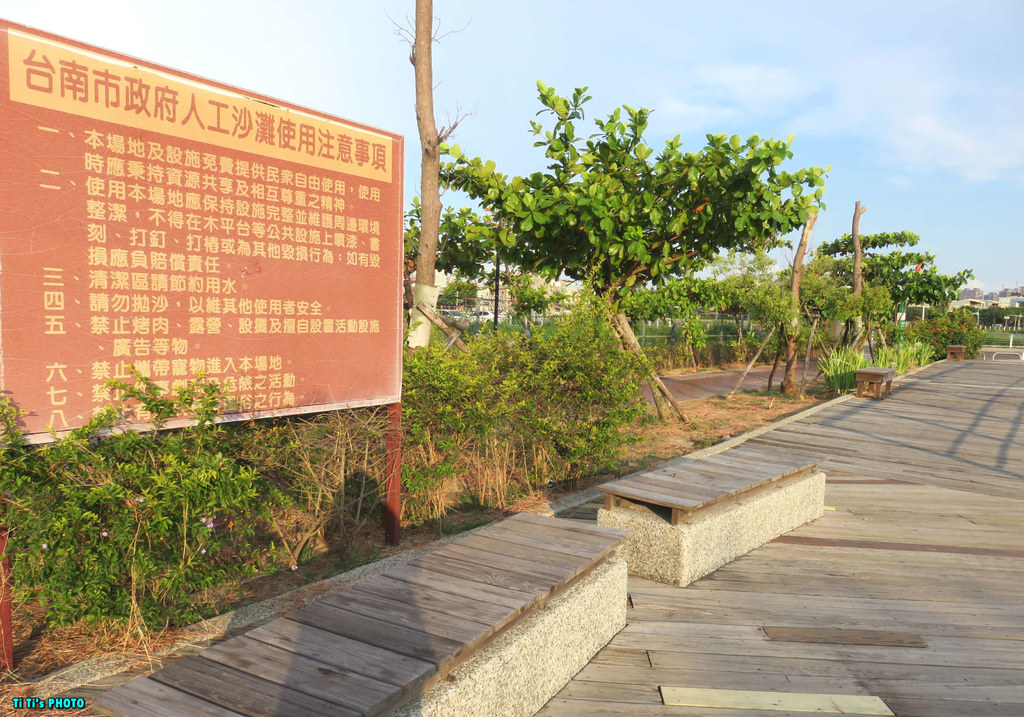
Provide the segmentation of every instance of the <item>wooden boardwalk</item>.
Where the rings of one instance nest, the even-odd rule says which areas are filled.
[[[708,689],[706,705],[724,705],[723,690],[877,696],[899,717],[1016,717],[1024,714],[1024,363],[978,362],[939,363],[897,383],[892,396],[880,401],[850,399],[749,440],[744,446],[788,447],[829,456],[821,465],[828,476],[825,516],[743,557],[683,589],[631,577],[628,626],[539,713],[544,717],[619,715],[698,715],[710,717],[779,717],[807,715],[781,706],[771,709],[665,706],[661,687]]]

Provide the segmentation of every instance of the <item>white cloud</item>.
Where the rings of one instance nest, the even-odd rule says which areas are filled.
[[[826,103],[798,116],[796,132],[831,137],[855,135],[878,144],[890,163],[900,170],[950,171],[973,182],[1018,177],[1024,168],[1024,94],[1015,87],[989,85],[985,78],[944,65],[938,56],[918,51],[896,50],[851,56],[830,72],[826,86],[830,87]]]
[[[728,131],[737,125],[778,128],[765,134],[785,134],[839,140],[853,139],[894,170],[892,180],[897,186],[916,173],[949,172],[968,181],[1006,180],[1021,183],[1024,176],[1024,91],[1016,84],[1001,84],[987,73],[953,63],[940,49],[899,48],[860,50],[845,54],[839,49],[832,60],[823,57],[810,66],[737,63],[699,65],[677,78],[670,97],[658,103],[659,112],[678,131]]]
[[[682,130],[719,131],[723,126],[749,122],[752,117],[763,118],[787,111],[792,103],[805,97],[812,91],[794,70],[785,67],[748,64],[699,65],[678,79],[679,84],[674,88],[674,96],[659,103],[659,111],[670,118],[674,127]]]

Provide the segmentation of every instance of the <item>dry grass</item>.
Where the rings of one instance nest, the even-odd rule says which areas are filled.
[[[239,581],[221,590],[219,597],[225,611],[277,595],[341,572],[368,560],[423,546],[442,534],[456,533],[512,512],[550,512],[550,503],[567,494],[656,464],[762,426],[820,402],[822,397],[791,399],[774,394],[746,393],[727,399],[716,397],[685,403],[687,423],[652,423],[632,428],[634,442],[628,447],[613,472],[558,486],[551,490],[539,489],[512,502],[504,511],[495,509],[462,510],[451,513],[432,525],[404,531],[402,547],[383,547],[380,526],[370,525],[351,537],[350,553],[361,557],[355,560],[330,552],[323,553],[298,570]],[[145,630],[140,624],[104,623],[83,623],[57,628],[44,628],[39,606],[16,603],[14,613],[15,671],[2,676],[0,683],[0,705],[10,706],[10,697],[31,695],[31,681],[83,659],[103,654],[122,653],[144,666],[158,650],[190,637],[185,628]],[[87,711],[62,711],[61,715],[90,715]],[[500,479],[492,487],[500,490]]]

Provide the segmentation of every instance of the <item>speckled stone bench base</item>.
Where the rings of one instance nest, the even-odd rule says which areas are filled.
[[[450,674],[447,680],[430,686],[422,695],[395,713],[402,717],[479,717],[485,715],[508,717],[529,717],[542,708],[626,623],[627,593],[627,568],[624,559],[613,555],[547,605],[533,612]]]
[[[664,511],[638,503],[623,501],[611,510],[598,510],[598,525],[628,530],[632,533],[618,551],[625,558],[631,573],[653,580],[679,586],[688,584],[773,539],[821,516],[824,509],[825,474],[819,470],[787,478],[744,494],[737,499],[688,512],[674,527]]]

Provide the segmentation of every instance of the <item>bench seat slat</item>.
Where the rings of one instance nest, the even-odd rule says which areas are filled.
[[[508,571],[559,583],[570,579],[575,576],[574,568],[566,566],[558,567],[528,559],[486,550],[480,548],[456,544],[445,548],[444,554],[464,561],[470,564],[475,564],[498,567]]]
[[[375,646],[303,623],[280,617],[247,633],[247,637],[317,660],[326,664],[364,674],[371,674],[382,681],[398,686],[422,680],[435,670],[432,663],[397,653],[392,650]]]
[[[642,489],[647,488],[673,496],[677,496],[682,503],[688,502],[694,505],[699,505],[712,498],[717,494],[694,485],[692,481],[663,473],[648,472],[631,480],[630,485]]]
[[[296,717],[314,717],[327,714],[349,716],[359,715],[358,711],[334,702],[315,697],[285,686],[273,683],[200,657],[177,660],[150,676],[153,680],[191,695],[249,715],[292,715]]]
[[[464,614],[458,617],[449,614],[421,608],[416,608],[407,602],[360,592],[347,591],[331,594],[321,600],[327,604],[343,608],[353,612],[381,619],[390,623],[457,640],[469,639],[477,634],[479,630],[488,626],[491,621],[484,618],[475,619]]]
[[[805,458],[798,458],[788,461],[782,458],[762,459],[758,460],[752,456],[729,456],[725,454],[701,459],[700,464],[705,465],[710,465],[743,470],[755,470],[763,474],[771,474],[776,477],[802,472],[817,465],[821,460],[809,460]]]
[[[463,579],[441,573],[427,568],[405,565],[388,572],[388,576],[398,580],[427,588],[431,588],[480,601],[487,602],[509,608],[520,609],[527,603],[531,603],[536,596],[534,594],[508,588],[499,588],[475,581]]]
[[[289,619],[314,626],[367,643],[441,666],[449,660],[451,655],[460,645],[459,641],[395,625],[385,621],[369,617],[327,604],[321,601],[291,613]]]
[[[350,709],[358,713],[362,713],[389,699],[394,692],[394,686],[355,671],[342,669],[241,635],[237,640],[230,640],[205,650],[202,654],[203,659],[213,661],[269,682],[290,688]]]
[[[606,549],[617,545],[628,536],[628,531],[577,521],[556,520],[531,513],[522,512],[509,518],[503,523],[510,524],[527,523],[535,525],[547,532],[555,533],[566,532],[579,536],[590,536],[603,540],[594,542],[595,545],[604,545]]]
[[[424,609],[459,616],[472,609],[477,617],[491,622],[501,620],[508,614],[509,607],[481,601],[433,588],[412,584],[383,575],[361,581],[345,592],[350,592],[383,597],[408,604],[412,610]]]
[[[699,497],[701,503],[714,500],[720,497],[725,493],[750,484],[749,478],[737,476],[734,470],[727,473],[710,472],[702,465],[699,470],[682,473],[677,471],[653,471],[653,476],[662,481],[670,481],[684,485],[695,496]],[[645,478],[651,474],[643,474]]]
[[[616,486],[614,490],[607,490],[603,492],[617,497],[649,503],[667,508],[686,508],[702,504],[664,492],[657,492],[648,488],[631,484],[628,485]]]
[[[553,570],[566,569],[579,565],[579,557],[554,551],[545,551],[540,554],[532,547],[500,538],[491,532],[485,534],[475,534],[460,540],[459,545],[469,548],[483,550],[530,560],[541,565],[550,566]]]
[[[460,560],[455,556],[431,554],[412,561],[408,564],[453,576],[500,588],[507,588],[533,594],[548,595],[554,585],[551,580],[509,571],[496,567],[492,564],[487,565]]]
[[[593,541],[587,542],[588,535],[573,536],[563,533],[555,535],[538,531],[533,527],[523,524],[509,524],[508,520],[493,526],[488,530],[489,534],[501,539],[538,549],[548,550],[589,561],[596,561],[607,552],[602,545],[595,545]]]
[[[118,689],[102,695],[105,710],[134,717],[180,717],[186,715],[197,717],[239,717],[243,714],[186,693],[147,677],[143,677],[134,680]]]

